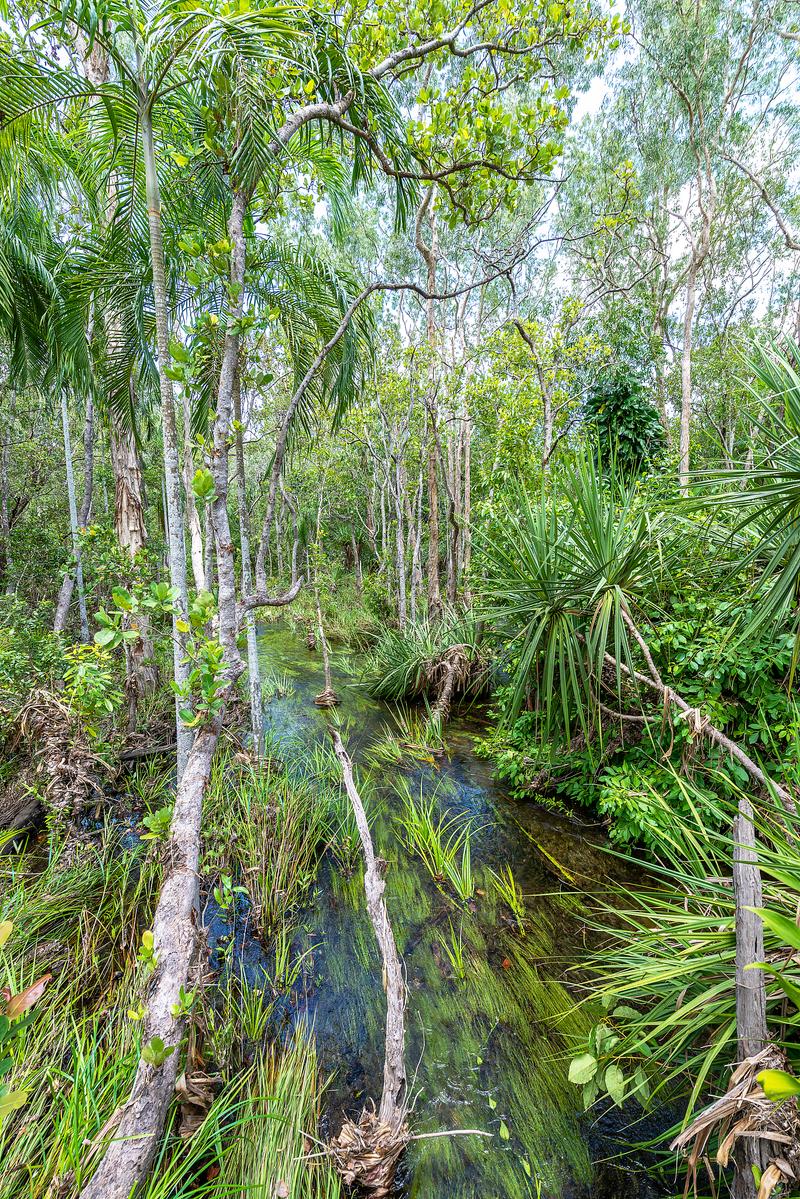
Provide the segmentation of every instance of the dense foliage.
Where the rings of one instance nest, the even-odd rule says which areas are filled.
[[[270,1018],[225,958],[224,986],[205,1009],[196,990],[197,885],[230,920],[246,905],[270,959],[273,1010],[308,982],[297,938],[323,856],[349,884],[365,837],[322,750],[309,776],[288,769],[279,737],[265,745],[265,704],[284,700],[293,685],[264,662],[258,629],[276,615],[321,661],[320,710],[337,706],[331,656],[360,652],[359,685],[387,706],[395,723],[369,750],[374,771],[435,768],[448,752],[449,717],[470,710],[477,745],[515,804],[541,804],[602,831],[607,849],[651,870],[649,885],[592,902],[591,1032],[578,1021],[566,1103],[672,1105],[699,1121],[687,1181],[713,1141],[737,1199],[789,1195],[800,1182],[796,953],[800,528],[800,325],[797,20],[789,2],[612,3],[572,0],[301,3],[72,0],[48,9],[15,0],[0,7],[0,738],[0,849],[9,891],[0,909],[0,1117],[1,1199],[32,1193],[100,1199],[261,1189],[319,1199],[368,1174],[374,1129],[395,1136],[376,1189],[384,1194],[409,1136],[406,1079],[331,1162],[303,1165],[302,1123],[318,1118],[317,1064],[311,1039],[258,1051]],[[470,982],[463,920],[489,892],[512,966],[544,1004],[527,932],[539,936],[510,861],[473,871],[471,819],[410,788],[403,774],[395,846],[423,863],[436,898],[460,913],[436,951],[438,977]],[[264,1096],[275,1087],[292,1115],[291,1135],[262,1129]],[[49,982],[37,963],[51,954],[68,1024],[46,994],[40,1039],[34,1015]],[[176,1086],[183,1115],[195,1103],[184,1156],[171,1135]],[[241,1119],[259,1135],[234,1153],[220,1131]],[[727,1087],[734,1060],[732,1115],[704,1105]],[[381,901],[383,859],[363,849]],[[543,1177],[520,1155],[526,1195]],[[144,760],[121,799],[122,769]],[[563,885],[576,881],[542,850]]]

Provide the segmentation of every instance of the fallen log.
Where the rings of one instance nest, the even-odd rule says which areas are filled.
[[[149,757],[175,752],[177,747],[176,742],[165,744],[138,747],[126,750],[120,753],[119,758],[120,762],[125,763],[135,761]]]
[[[330,1145],[331,1154],[345,1181],[350,1185],[356,1184],[371,1192],[375,1199],[389,1195],[399,1158],[411,1138],[407,1118],[407,1081],[405,1065],[405,1013],[407,992],[402,963],[397,949],[384,898],[385,883],[375,854],[365,810],[354,780],[352,764],[337,730],[330,729],[335,751],[341,766],[344,783],[355,816],[365,861],[364,883],[368,913],[380,949],[387,1006],[385,1037],[383,1088],[379,1107],[365,1106],[357,1123],[347,1119],[339,1134]]]
[[[156,965],[147,1002],[142,1034],[143,1049],[158,1038],[170,1052],[158,1066],[140,1058],[132,1091],[96,1173],[81,1192],[81,1199],[124,1199],[146,1179],[159,1146],[159,1140],[178,1074],[182,1019],[172,1015],[171,1007],[178,1002],[180,987],[186,985],[197,938],[198,874],[202,804],[221,723],[221,716],[213,726],[199,733],[192,747],[176,795],[169,838],[165,856],[167,866],[153,922],[153,949]]]

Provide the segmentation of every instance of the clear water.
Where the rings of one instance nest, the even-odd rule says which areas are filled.
[[[374,769],[368,788],[368,812],[377,850],[388,862],[386,900],[409,983],[407,1064],[413,1081],[413,1130],[418,1133],[457,1129],[481,1129],[491,1137],[462,1136],[414,1142],[405,1154],[398,1179],[398,1193],[411,1199],[506,1199],[540,1195],[553,1199],[629,1199],[657,1194],[611,1134],[629,1121],[624,1113],[594,1121],[579,1111],[578,1092],[566,1079],[569,1057],[583,1042],[592,1019],[569,984],[582,945],[584,900],[575,888],[594,888],[612,866],[599,840],[558,814],[511,800],[471,748],[477,720],[455,719],[448,732],[449,755],[437,763],[402,769],[415,793],[434,795],[442,810],[474,818],[472,856],[480,893],[469,907],[459,906],[436,887],[421,862],[403,847],[394,816],[401,802],[394,785],[401,768]],[[365,912],[360,872],[347,879],[334,861],[325,863],[295,949],[307,951],[302,982],[283,1013],[287,1020],[314,1026],[322,1068],[331,1079],[324,1101],[325,1133],[336,1133],[344,1113],[357,1117],[366,1099],[381,1097],[384,1004],[375,940]],[[312,702],[323,686],[321,656],[308,650],[300,634],[278,624],[261,635],[263,672],[289,676],[292,692],[265,704],[265,737],[284,760],[300,762],[312,741],[326,738],[325,717]],[[366,749],[382,735],[390,713],[358,685],[358,659],[333,650],[333,672],[345,742],[358,768]],[[525,895],[528,919],[524,936],[515,929],[493,893],[486,871],[509,863]],[[459,933],[466,951],[466,978],[455,978],[442,945]],[[263,953],[257,945],[242,956],[255,970]]]

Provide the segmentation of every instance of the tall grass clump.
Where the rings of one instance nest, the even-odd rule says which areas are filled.
[[[407,787],[402,791],[404,807],[397,819],[407,848],[418,855],[435,882],[441,887],[447,881],[461,901],[466,902],[475,894],[475,881],[472,869],[471,849],[472,821],[458,814],[440,813],[437,794],[425,797],[422,785],[417,799]]]
[[[326,805],[321,804],[312,784],[270,761],[258,764],[223,758],[214,768],[207,804],[208,851],[205,865],[210,869],[234,864],[252,901],[255,921],[259,931],[265,937],[271,936],[292,920],[306,899],[316,876],[318,861],[327,843],[328,829]]]
[[[127,1099],[140,1053],[138,1023],[128,1015],[142,999],[145,982],[137,955],[141,934],[151,920],[159,874],[158,863],[138,850],[123,851],[112,834],[101,845],[81,847],[81,863],[65,866],[57,854],[43,867],[37,849],[0,857],[0,920],[13,920],[13,933],[0,954],[0,985],[15,993],[47,973],[52,976],[27,1028],[12,1048],[12,1070],[3,1081],[27,1095],[24,1107],[0,1121],[0,1199],[27,1199],[35,1195],[77,1193],[91,1174],[102,1145],[101,1131]]]
[[[320,1087],[316,1052],[310,1036],[300,1032],[286,1048],[272,1047],[260,1056],[249,1079],[248,1123],[235,1139],[220,1176],[219,1195],[289,1196],[293,1199],[339,1199],[341,1192],[340,1180],[327,1155],[312,1156],[316,1150],[313,1142],[320,1115]]]
[[[440,708],[445,721],[452,700],[458,696],[475,695],[485,687],[488,675],[487,660],[482,644],[480,624],[472,613],[463,614],[450,612],[439,622],[423,620],[411,623],[398,630],[387,630],[369,658],[364,670],[364,680],[370,694],[377,698],[391,701],[431,699],[433,717]]]
[[[249,1196],[259,1199],[339,1199],[342,1190],[339,1178],[326,1155],[315,1156],[314,1139],[319,1118],[321,1088],[313,1039],[300,1031],[286,1048],[271,1046],[259,1055],[254,1063],[226,1082],[201,1127],[185,1145],[176,1147],[165,1141],[151,1178],[142,1192],[142,1199],[226,1199]]]

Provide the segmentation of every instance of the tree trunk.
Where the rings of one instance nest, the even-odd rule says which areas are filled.
[[[143,490],[141,468],[133,430],[125,427],[112,415],[110,423],[110,453],[115,482],[115,498],[114,517],[117,540],[121,547],[127,549],[132,559],[144,547],[147,537],[144,516]]]
[[[352,765],[337,730],[330,729],[336,754],[340,762],[346,789],[355,816],[365,860],[364,884],[368,911],[381,955],[384,985],[387,1001],[383,1087],[377,1119],[392,1128],[399,1129],[406,1117],[405,1023],[406,987],[402,965],[393,934],[384,897],[385,885],[374,851],[366,814],[353,778]]]
[[[85,600],[78,528],[78,519],[68,409],[65,389],[61,388],[61,412],[64,447],[72,551],[78,596],[81,641],[85,644],[89,642],[89,631]],[[71,567],[61,587],[54,622],[54,633],[62,633],[66,627],[72,595]],[[66,578],[70,577],[70,584],[66,585]]]
[[[471,448],[472,426],[469,411],[465,408],[463,471],[463,517],[462,540],[462,574],[464,597],[467,603],[471,603],[470,580],[472,542],[471,533]]]
[[[679,447],[679,482],[682,495],[688,494],[690,459],[690,440],[692,385],[691,375],[693,326],[698,265],[693,255],[687,279],[687,295],[683,326],[683,343],[681,361],[681,405]]]
[[[191,429],[191,413],[188,390],[183,386],[182,391],[184,491],[186,502],[186,516],[190,540],[190,556],[193,576],[196,590],[201,592],[206,586],[206,577],[203,538],[200,517],[193,489],[194,463],[194,450]]]
[[[183,1020],[171,1014],[181,986],[185,986],[196,947],[199,855],[202,800],[208,782],[221,719],[212,728],[199,734],[190,752],[176,794],[169,840],[165,850],[166,869],[152,926],[156,969],[147,1001],[141,1044],[148,1045],[155,1036],[174,1051],[157,1068],[140,1059],[131,1093],[118,1126],[92,1179],[83,1188],[80,1199],[125,1199],[145,1181],[158,1150],[166,1112],[173,1096],[178,1071]]]
[[[439,620],[443,611],[440,585],[439,562],[439,530],[437,464],[433,419],[429,414],[429,438],[427,460],[428,518],[427,590],[428,600],[428,615],[430,620]]]
[[[291,583],[293,584],[297,581],[298,575],[298,557],[299,547],[298,514],[297,505],[290,495],[281,484],[282,492],[285,502],[291,514],[292,532],[291,571]]]
[[[366,520],[366,530],[371,550],[373,555],[373,559],[377,560],[378,555],[377,550],[375,517],[375,479],[373,474],[372,489],[367,501]]]
[[[402,451],[398,449],[395,464],[395,498],[396,568],[398,587],[398,618],[401,629],[407,624],[407,605],[406,572],[403,520],[403,507],[402,503],[405,492],[405,473],[402,462]]]
[[[736,1001],[739,1062],[762,1051],[767,1042],[766,997],[763,971],[746,968],[752,963],[764,961],[763,925],[761,920],[751,909],[763,907],[761,877],[757,862],[752,810],[749,800],[742,797],[734,826],[733,879],[736,902]]]
[[[553,450],[554,430],[554,421],[551,388],[545,384],[542,388],[543,416],[543,435],[542,468],[544,472],[548,471]]]
[[[249,511],[247,506],[240,377],[240,370],[236,371],[233,392],[233,410],[235,426],[237,493],[240,539],[242,589],[245,595],[252,592],[252,568],[251,564]],[[255,616],[253,612],[247,612],[245,620],[247,643],[247,659],[252,732],[256,754],[261,757],[263,737],[262,699]]]
[[[11,574],[11,552],[9,508],[9,475],[10,453],[10,431],[5,427],[3,435],[3,443],[0,449],[0,586],[7,594],[10,590]]]
[[[160,193],[156,167],[152,125],[148,96],[143,91],[140,97],[140,120],[145,173],[160,388],[169,554],[170,581],[177,594],[173,624],[173,662],[176,687],[185,694],[175,697],[178,779],[182,777],[193,738],[192,730],[186,728],[179,713],[188,703],[189,664],[186,660],[186,640],[180,626],[188,627],[188,596],[178,440],[172,382],[165,372],[170,362],[166,274],[162,234]]]
[[[84,486],[81,510],[77,517],[77,528],[82,529],[88,526],[93,494],[94,460],[94,404],[90,395],[86,402],[83,439],[84,461]],[[81,607],[81,632],[84,643],[89,641],[89,632],[83,588],[82,565],[78,545],[75,572],[69,570],[63,578],[57,603],[54,627],[54,632],[63,632],[67,622],[75,581],[79,579],[79,603]],[[70,502],[70,511],[72,519],[72,507],[75,499],[73,478],[72,483],[72,498]],[[68,427],[65,436],[65,452],[69,441],[69,432]],[[71,460],[68,469],[68,487],[72,472]],[[73,534],[73,550],[77,539]]]
[[[426,405],[428,432],[427,458],[428,514],[428,550],[427,567],[428,615],[430,620],[438,620],[443,613],[440,583],[438,491],[437,469],[436,386],[436,331],[434,301],[429,298],[426,302],[427,336],[430,359]],[[426,278],[427,293],[435,293],[436,281],[437,251],[435,221],[431,211],[433,192],[432,188],[427,191],[418,211],[416,225],[416,246],[423,258],[427,269]],[[422,223],[427,215],[432,238],[430,245],[426,245],[422,236]]]
[[[363,576],[360,552],[358,542],[351,526],[350,535],[351,547],[353,556],[356,590],[359,597],[363,598]]]

